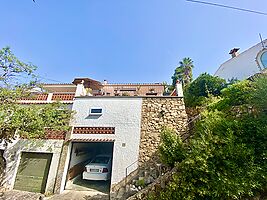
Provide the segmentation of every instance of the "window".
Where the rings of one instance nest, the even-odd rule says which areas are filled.
[[[261,54],[260,59],[260,61],[263,67],[266,68],[267,68],[267,51],[265,51]]]
[[[90,112],[89,115],[102,115],[103,109],[101,108],[90,108]]]
[[[267,49],[265,48],[259,52],[256,58],[256,61],[261,71],[262,70],[267,68]]]
[[[110,158],[111,157],[100,156],[98,156],[94,158],[90,163],[94,163],[107,164],[109,162]]]
[[[121,88],[120,91],[137,91],[137,89],[135,88]]]
[[[145,94],[148,96],[157,96],[157,93],[153,92],[149,92]]]

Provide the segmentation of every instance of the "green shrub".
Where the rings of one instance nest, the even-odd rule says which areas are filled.
[[[221,101],[216,104],[214,108],[220,110],[227,110],[233,107],[234,106],[246,106],[250,103],[252,98],[252,94],[255,90],[255,83],[251,82],[252,81],[244,80],[246,81],[239,82],[232,85],[222,90]]]
[[[251,96],[252,96],[251,100],[252,104],[258,108],[258,109],[262,110],[266,115],[267,107],[267,74],[263,75],[257,79],[256,80],[254,84],[255,89]]]
[[[267,85],[267,80],[261,78],[253,82],[245,81],[234,84],[222,92],[222,97],[218,101],[213,103],[212,108],[201,113],[201,119],[197,122],[193,131],[194,135],[190,139],[188,144],[181,143],[180,138],[166,131],[162,133],[162,142],[160,149],[162,160],[172,166],[175,165],[178,172],[173,175],[173,179],[161,193],[156,195],[157,199],[177,199],[204,200],[239,199],[246,197],[254,196],[257,192],[266,190],[267,184],[267,157],[266,153],[267,139],[267,125],[266,104],[261,103],[267,100],[260,99],[260,94],[266,95]],[[257,111],[245,113],[238,116],[228,110],[237,106],[245,106],[252,107]]]
[[[137,186],[144,187],[145,185],[145,180],[143,179],[139,179],[141,180],[137,180],[136,185]]]
[[[178,162],[182,161],[185,157],[185,146],[183,142],[182,141],[181,137],[172,130],[166,127],[162,129],[161,134],[161,141],[159,147],[160,156],[163,163],[167,164],[173,167],[176,162]]]
[[[258,128],[257,132],[254,131],[254,137],[250,138],[252,134],[247,135],[246,128],[254,123],[251,128],[255,128],[257,121],[246,120],[238,121],[228,117],[222,112],[214,111],[216,112],[207,112],[203,114],[202,119],[197,125],[195,135],[188,145],[189,147],[186,157],[181,162],[176,164],[179,172],[173,176],[173,180],[169,185],[165,191],[160,194],[160,199],[238,199],[245,195],[252,196],[256,190],[262,188],[266,183],[266,157],[264,149],[266,144],[263,137],[266,136],[266,124],[258,123],[263,128]],[[255,137],[259,140],[254,141]],[[256,146],[259,147],[258,151]]]

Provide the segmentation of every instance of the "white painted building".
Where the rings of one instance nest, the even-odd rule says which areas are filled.
[[[15,189],[39,192],[50,194],[54,192],[54,186],[57,174],[57,170],[59,163],[63,142],[64,140],[39,140],[16,139],[6,147],[4,143],[1,143],[0,146],[1,151],[4,152],[6,159],[6,168],[5,173],[6,175],[3,187],[4,186],[8,189]],[[30,169],[31,167],[31,171],[27,171],[32,175],[25,178],[25,174],[21,173],[24,169]],[[38,175],[42,180],[34,180]],[[42,185],[41,189],[39,186],[39,181]],[[28,184],[31,180],[33,184]],[[39,167],[39,171],[35,169]],[[44,170],[42,173],[40,170]],[[40,174],[44,176],[40,177]],[[27,180],[29,182],[24,182]]]
[[[231,54],[232,58],[223,63],[215,73],[214,75],[225,79],[226,80],[230,80],[233,78],[240,80],[242,80],[246,79],[255,74],[258,73],[267,68],[267,40],[264,40],[261,44],[261,42],[239,54],[237,48],[231,50],[229,54]]]
[[[180,109],[184,111],[183,101],[179,100],[183,98],[182,89],[177,83],[177,95],[172,95],[175,97],[164,97],[157,92],[157,95],[149,93],[149,96],[120,96],[115,95],[109,96],[103,96],[85,95],[87,88],[90,84],[87,79],[79,78],[74,81],[77,87],[72,108],[75,114],[71,123],[72,129],[69,139],[69,144],[66,152],[65,163],[62,169],[63,173],[59,191],[60,193],[65,189],[72,189],[73,182],[80,180],[85,164],[89,162],[91,158],[99,154],[110,154],[112,157],[111,177],[109,189],[113,190],[114,187],[124,181],[127,176],[138,169],[139,165],[141,143],[143,142],[143,146],[147,142],[141,134],[142,132],[141,127],[143,127],[143,132],[154,124],[144,125],[144,112],[151,113],[148,115],[159,119],[161,115],[155,112],[161,112],[161,108],[167,106],[157,102],[158,109],[151,110],[144,108],[145,104],[150,105],[145,98],[163,99],[161,100],[166,103],[169,101],[178,102],[172,107],[164,108],[166,116],[170,115],[172,109]],[[176,119],[181,122],[172,125],[179,127],[179,123],[184,124],[183,120]],[[153,135],[158,135],[158,132],[154,132]],[[167,118],[163,122],[168,122]],[[146,158],[150,157],[146,154]],[[157,143],[156,140],[152,143]],[[148,94],[143,92],[144,95]]]
[[[87,144],[88,150],[92,144],[97,148],[92,154],[100,153],[101,149],[105,147],[105,143],[109,144],[113,142],[113,149],[106,150],[105,154],[113,154],[111,185],[118,183],[126,177],[126,169],[128,169],[128,174],[137,169],[138,163],[141,126],[142,98],[140,97],[99,97],[87,96],[85,97],[76,97],[73,105],[73,109],[76,114],[72,123],[73,130],[71,135],[68,156],[66,160],[64,173],[61,188],[62,192],[64,189],[64,185],[68,176],[67,174],[73,171],[71,167],[75,167],[74,162],[78,164],[86,161],[82,156],[77,157],[72,153],[78,150],[76,148],[85,148],[80,146]],[[102,109],[101,113],[96,115],[89,111],[93,109]],[[90,156],[89,154],[87,158],[89,160]],[[129,168],[132,163],[133,165]]]
[[[65,137],[65,132],[59,131],[46,130],[45,136],[41,139],[29,139],[17,138],[11,142],[6,144],[3,142],[0,143],[0,151],[6,163],[4,177],[2,174],[2,183],[5,188],[9,189],[13,189],[50,194],[53,193],[57,175],[57,171],[59,164],[63,145]],[[66,84],[48,84],[43,87],[47,93],[43,93],[38,90],[33,91],[33,96],[19,101],[20,104],[27,106],[31,104],[48,104],[59,100],[71,110],[76,89],[76,85]]]

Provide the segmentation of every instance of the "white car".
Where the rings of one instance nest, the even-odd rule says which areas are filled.
[[[111,155],[98,155],[92,159],[89,163],[85,165],[84,171],[82,175],[82,178],[88,180],[103,180],[105,181],[110,180],[111,174]]]

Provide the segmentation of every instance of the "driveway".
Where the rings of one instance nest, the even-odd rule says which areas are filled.
[[[109,200],[109,195],[110,181],[95,181],[85,180],[81,178],[81,175],[80,175],[73,180],[67,182],[65,190],[60,194],[56,194],[50,197],[46,197],[45,200],[96,200]]]
[[[83,191],[91,191],[93,195],[94,194],[109,194],[110,185],[110,181],[99,181],[85,180],[81,178],[81,175],[79,175],[72,181],[68,181],[66,185],[66,190]]]

